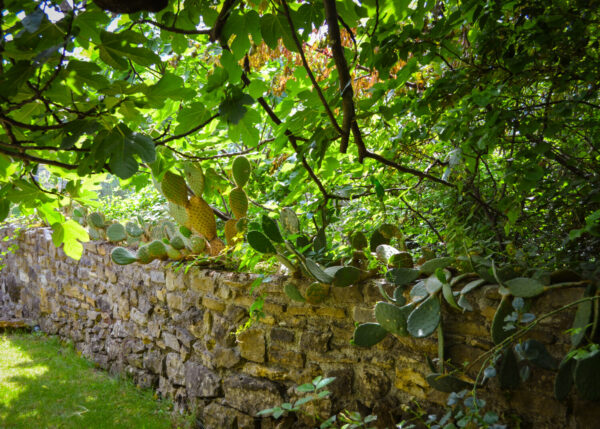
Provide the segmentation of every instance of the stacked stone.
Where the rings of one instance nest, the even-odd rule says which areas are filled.
[[[236,336],[236,330],[248,320],[248,310],[254,301],[248,290],[255,277],[251,275],[195,268],[174,272],[158,261],[145,265],[118,266],[110,262],[111,245],[99,242],[86,243],[84,254],[79,262],[68,258],[53,246],[48,229],[26,230],[18,239],[19,251],[6,257],[6,266],[0,273],[0,284],[12,284],[13,295],[17,291],[24,316],[36,319],[44,331],[71,340],[83,355],[114,374],[129,374],[139,386],[155,388],[161,395],[172,398],[180,409],[196,410],[206,428],[273,428],[275,420],[254,418],[258,411],[295,398],[294,387],[320,375],[337,377],[330,387],[331,398],[319,404],[319,411],[325,415],[345,409],[377,414],[380,427],[390,427],[401,418],[403,406],[416,398],[424,407],[445,403],[446,395],[430,390],[425,380],[428,369],[424,356],[434,357],[437,352],[436,338],[422,339],[389,337],[371,349],[358,348],[350,344],[355,322],[373,321],[373,306],[381,297],[377,286],[390,287],[381,280],[346,288],[332,288],[330,298],[318,306],[292,302],[283,294],[284,277],[277,277],[257,288],[254,295],[265,294],[264,318]],[[552,372],[535,369],[524,400],[521,392],[510,398],[493,388],[485,399],[499,410],[510,408],[538,427],[569,427],[576,421],[564,405],[552,399]],[[444,316],[447,352],[456,362],[471,361],[490,346],[489,327],[498,299],[490,288],[476,295],[475,312],[464,314],[452,313]],[[569,325],[569,315],[559,314],[534,335],[545,343],[553,345],[551,351],[565,352],[568,338],[560,333]],[[551,296],[538,299],[539,310],[554,308],[573,296]],[[566,290],[558,293],[571,294],[580,292]],[[308,285],[298,285],[301,291]]]

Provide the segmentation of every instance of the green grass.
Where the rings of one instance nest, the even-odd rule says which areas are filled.
[[[130,381],[116,378],[94,368],[93,364],[80,357],[73,348],[62,344],[57,338],[36,334],[14,334],[0,335],[0,428],[103,428],[145,428],[150,429],[182,427],[186,422],[174,420],[170,411],[171,405],[166,401],[158,401],[153,396],[153,392],[136,388]]]

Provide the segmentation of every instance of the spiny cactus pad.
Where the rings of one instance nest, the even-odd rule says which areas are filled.
[[[404,286],[409,284],[416,280],[419,277],[420,273],[418,270],[409,268],[393,268],[386,273],[386,280],[393,284],[397,286]]]
[[[125,240],[127,236],[125,228],[122,224],[118,223],[114,223],[109,226],[106,231],[107,237],[110,242],[119,242]]]
[[[261,220],[261,224],[263,231],[268,238],[272,241],[278,243],[283,243],[284,241],[279,229],[277,222],[271,218],[265,215],[263,215]]]
[[[97,228],[104,228],[107,226],[105,220],[104,214],[100,212],[94,212],[90,214],[89,214],[87,218],[87,223]]]
[[[113,262],[119,265],[125,265],[130,264],[138,260],[137,256],[128,250],[122,247],[115,247],[111,252],[111,258]]]
[[[316,282],[311,284],[306,291],[306,301],[311,304],[315,305],[320,303],[324,301],[327,296],[329,291],[329,287],[324,284]]]
[[[238,240],[236,240],[236,235],[237,237],[238,231],[236,225],[238,221],[235,219],[229,219],[226,223],[225,221],[224,229],[226,241],[229,246],[231,246],[235,245]]]
[[[420,268],[421,272],[427,275],[433,274],[438,268],[445,268],[449,266],[455,262],[455,258],[451,257],[442,257],[440,258],[436,258],[428,261],[423,264]]]
[[[543,284],[538,280],[532,278],[518,277],[512,279],[505,282],[505,286],[509,289],[512,295],[517,297],[530,298],[539,295],[544,292],[545,288]]]
[[[210,250],[209,248],[210,253],[210,256],[218,256],[225,249],[225,245],[222,240],[218,238],[215,238],[209,242]]]
[[[407,331],[413,336],[419,338],[427,337],[433,333],[437,327],[440,321],[440,299],[436,296],[430,296],[418,307],[411,312],[407,320]]]
[[[186,209],[189,219],[191,229],[205,237],[209,241],[215,238],[217,234],[216,221],[213,211],[209,205],[201,198],[197,196],[190,197],[189,203]]]
[[[389,332],[396,335],[403,336],[408,335],[407,326],[407,318],[412,308],[410,307],[399,307],[391,303],[380,301],[375,305],[375,318],[380,325]]]
[[[176,222],[180,225],[187,226],[185,227],[190,228],[190,224],[188,215],[185,207],[180,206],[169,202],[168,207],[169,214],[171,215]]]
[[[249,223],[247,217],[246,219],[245,217],[238,220],[237,220],[236,224],[236,228],[237,232],[244,232],[247,230],[248,224]]]
[[[194,235],[190,237],[186,243],[186,247],[191,253],[195,254],[199,254],[203,252],[206,248],[207,244],[205,239],[203,237],[196,235]]]
[[[162,193],[169,201],[180,206],[187,206],[188,197],[187,186],[184,178],[178,174],[167,171],[164,175],[161,184]]]
[[[334,277],[328,274],[313,260],[307,257],[305,261],[306,268],[309,274],[313,277],[320,282],[325,283],[333,283]]]
[[[149,254],[153,259],[160,258],[165,258],[167,255],[166,246],[165,248],[165,243],[159,240],[155,240],[148,244],[148,250]]]
[[[147,243],[146,245],[140,246],[137,251],[137,259],[140,263],[144,264],[148,264],[149,263],[154,259],[150,254],[149,250],[149,246]]]
[[[510,300],[507,296],[503,296],[494,316],[491,327],[491,337],[494,344],[498,344],[511,335],[515,332],[516,328],[512,328],[507,330],[504,329],[505,323],[505,318],[513,312],[513,308],[510,302]]]
[[[238,156],[233,160],[232,167],[232,174],[235,182],[238,187],[242,188],[247,182],[250,176],[251,170],[251,165],[248,159],[244,156]]]
[[[136,222],[127,222],[125,226],[126,233],[131,237],[136,237],[134,238],[140,237],[143,233],[143,231]]]
[[[261,253],[272,254],[276,253],[276,249],[271,242],[262,232],[256,231],[249,231],[247,235],[247,240],[251,247],[255,250]]]
[[[229,195],[229,200],[230,206],[235,218],[240,219],[246,217],[248,208],[248,199],[246,194],[241,187],[237,187],[232,189]]]
[[[202,168],[199,164],[191,162],[186,162],[184,165],[184,172],[187,183],[194,194],[195,195],[200,197],[203,194],[205,185],[205,180]]]
[[[394,267],[399,268],[413,268],[414,264],[411,254],[407,252],[400,252],[391,256],[389,260],[388,259],[388,264]]]
[[[288,233],[293,234],[297,234],[300,232],[300,228],[299,221],[297,216],[293,210],[289,208],[283,208],[280,213],[280,221],[283,227]]]
[[[365,234],[361,231],[357,231],[352,235],[351,239],[351,243],[352,247],[356,250],[361,250],[368,246],[368,240]]]
[[[360,325],[356,328],[354,332],[353,341],[354,345],[364,347],[370,347],[380,342],[388,335],[388,331],[385,330],[382,326],[377,323],[365,323]]]
[[[168,258],[174,260],[179,260],[183,258],[183,254],[177,249],[170,245],[165,245],[166,250]]]
[[[335,272],[333,282],[333,286],[340,287],[345,287],[350,286],[357,283],[361,279],[362,271],[356,267],[350,266],[344,266]]]
[[[288,297],[292,300],[300,302],[305,302],[306,300],[301,294],[295,285],[291,283],[287,283],[284,287],[284,291]]]

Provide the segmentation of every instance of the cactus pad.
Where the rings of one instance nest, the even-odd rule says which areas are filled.
[[[388,262],[391,266],[398,268],[413,268],[414,264],[413,259],[410,253],[406,252],[400,252],[391,256]]]
[[[391,303],[380,301],[375,305],[375,317],[377,321],[384,329],[393,334],[401,336],[404,336],[408,335],[407,326],[407,318],[412,308],[413,307],[399,307]]]
[[[189,229],[190,225],[189,218],[185,208],[181,206],[169,202],[168,209],[169,213],[178,224],[185,226]]]
[[[241,187],[237,187],[232,189],[229,195],[229,200],[230,206],[235,218],[240,219],[246,217],[248,208],[248,199],[246,194]]]
[[[350,286],[356,283],[361,279],[362,271],[356,267],[350,266],[344,266],[335,272],[333,276],[333,286],[340,287],[345,287]]]
[[[247,182],[250,176],[251,170],[251,165],[248,159],[244,156],[238,156],[233,160],[232,167],[232,174],[235,182],[238,187],[242,188]]]
[[[234,246],[239,240],[240,239],[236,239],[238,232],[236,225],[238,221],[235,219],[229,219],[226,223],[225,221],[224,229],[226,241],[229,246]]]
[[[320,303],[324,301],[328,294],[330,288],[326,285],[321,283],[315,282],[308,287],[306,291],[306,301],[311,304],[315,305]]]
[[[163,179],[161,183],[161,188],[164,195],[169,201],[180,206],[187,206],[188,198],[187,186],[184,178],[178,174],[167,171],[164,175]]]
[[[92,212],[94,213],[89,214],[87,218],[88,225],[89,224],[97,228],[103,228],[107,227],[104,215],[100,212]]]
[[[141,236],[143,234],[143,230],[139,227],[137,223],[133,222],[127,222],[125,226],[125,229],[128,236],[136,238]]]
[[[397,286],[404,286],[410,284],[418,278],[420,274],[418,270],[409,268],[393,268],[386,273],[386,280],[393,284]]]
[[[225,249],[225,245],[222,240],[218,238],[215,238],[209,242],[209,252],[210,256],[218,256]]]
[[[437,327],[440,321],[440,299],[436,296],[430,296],[418,307],[413,310],[408,317],[407,322],[407,331],[413,336],[419,338],[427,337],[433,333]]]
[[[190,197],[189,203],[186,209],[189,219],[191,229],[205,237],[209,241],[215,238],[217,234],[215,216],[210,206],[201,198],[197,196]]]
[[[317,280],[322,283],[333,283],[334,277],[326,273],[316,262],[309,258],[306,258],[305,262],[306,268],[309,274]]]
[[[130,264],[138,260],[137,256],[132,253],[128,250],[122,247],[117,247],[112,250],[111,254],[111,258],[113,262],[119,265],[125,265]]]
[[[368,242],[367,238],[363,232],[361,231],[356,231],[351,237],[351,243],[352,247],[356,250],[361,250],[368,246]]]
[[[283,243],[283,238],[280,232],[277,222],[271,218],[265,215],[263,215],[261,220],[261,224],[263,231],[268,238],[272,241],[278,243]]]
[[[433,274],[438,268],[442,268],[442,269],[447,267],[455,262],[455,258],[451,257],[442,257],[440,258],[432,259],[424,263],[420,268],[421,272],[427,275]]]
[[[370,347],[380,342],[387,336],[388,332],[382,327],[377,323],[365,323],[360,325],[355,329],[353,339],[352,341],[354,345],[364,347]]]
[[[194,254],[199,254],[203,252],[206,248],[207,244],[205,239],[203,237],[196,235],[192,235],[188,240],[186,244],[186,249],[187,247],[189,251]]]
[[[118,223],[114,223],[109,226],[106,231],[107,237],[110,242],[119,242],[125,240],[127,236],[125,228],[122,224]]]
[[[507,296],[503,296],[492,321],[491,330],[491,337],[494,344],[498,344],[508,337],[514,333],[516,329],[514,328],[507,330],[504,329],[505,321],[506,316],[507,316],[513,312],[513,308]]]
[[[165,243],[159,240],[155,240],[148,244],[148,249],[149,255],[154,259],[158,259],[156,258],[162,259],[166,257],[167,255],[166,246],[165,248]]]
[[[307,301],[306,300],[301,294],[295,285],[291,283],[287,283],[284,287],[284,291],[289,298],[294,301],[303,302]]]
[[[247,235],[247,240],[251,247],[255,250],[261,253],[272,254],[276,253],[276,249],[268,238],[262,233],[258,231],[250,231]]]
[[[175,260],[179,260],[183,258],[183,254],[172,246],[170,245],[165,245],[167,256],[170,259]]]
[[[205,185],[205,180],[202,168],[199,163],[187,162],[184,165],[184,172],[187,183],[194,194],[195,195],[200,197],[203,194]]]
[[[280,221],[283,227],[288,233],[293,234],[298,234],[300,231],[299,221],[297,216],[293,210],[289,208],[283,208],[280,213]]]
[[[248,224],[248,219],[244,217],[236,221],[236,228],[237,232],[244,232],[247,230]]]
[[[140,246],[137,251],[137,261],[143,264],[147,264],[151,262],[154,258],[150,255],[149,249],[149,245],[148,244],[141,246]]]

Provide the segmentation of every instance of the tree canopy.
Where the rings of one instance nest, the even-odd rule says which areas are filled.
[[[151,169],[157,175],[189,159],[202,163],[208,182],[206,199],[222,213],[221,194],[233,185],[224,167],[233,156],[246,153],[255,168],[247,188],[256,210],[292,207],[311,216],[315,231],[322,229],[338,243],[351,231],[371,229],[384,221],[398,224],[415,245],[430,245],[454,255],[476,247],[483,252],[555,265],[596,263],[600,245],[600,96],[599,2],[581,0],[449,1],[222,0],[114,1],[0,0],[0,217],[5,218],[15,204],[25,211],[35,209],[55,230],[55,242],[76,247],[87,234],[58,210],[72,199],[84,204],[94,198],[91,188],[96,174],[109,173],[119,177],[123,185],[140,189],[151,182]],[[67,185],[51,188],[39,181],[40,165]]]

